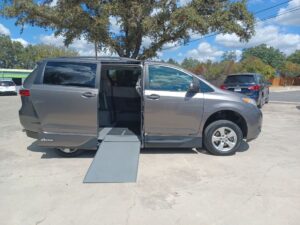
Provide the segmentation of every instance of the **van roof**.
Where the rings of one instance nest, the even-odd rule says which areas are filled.
[[[48,58],[44,60],[49,61],[54,61],[58,60],[71,61],[90,61],[94,62],[96,61],[100,62],[113,63],[126,63],[139,64],[143,61],[139,60],[130,58],[122,57],[97,57],[97,58],[94,56],[76,56],[72,57],[64,57]]]

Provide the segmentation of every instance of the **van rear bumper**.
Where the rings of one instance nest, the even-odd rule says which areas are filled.
[[[25,131],[27,136],[34,139],[38,139],[39,133],[37,132],[26,130]]]

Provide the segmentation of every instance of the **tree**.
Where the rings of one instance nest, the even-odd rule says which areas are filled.
[[[237,60],[237,56],[235,52],[233,51],[226,51],[228,52],[224,52],[222,56],[222,61],[235,61]]]
[[[295,52],[290,55],[287,59],[289,61],[293,63],[295,63],[300,64],[300,50],[296,50]]]
[[[295,77],[300,75],[300,66],[299,64],[287,61],[288,62],[285,62],[281,69],[281,73],[286,76],[291,77]]]
[[[108,48],[123,57],[127,57],[145,59],[155,57],[158,51],[161,50],[166,43],[186,43],[191,37],[192,33],[203,35],[214,32],[225,33],[234,33],[238,35],[242,41],[247,41],[254,34],[254,17],[247,9],[245,0],[238,1],[222,0],[209,1],[197,0],[192,0],[183,5],[176,0],[93,0],[57,0],[55,4],[51,4],[55,1],[51,0],[30,1],[28,0],[4,0],[2,14],[8,18],[16,18],[16,24],[22,26],[28,24],[54,30],[56,35],[63,35],[65,44],[68,45],[76,38],[85,38],[99,48]],[[142,44],[145,39],[152,40],[148,46]],[[118,25],[120,29],[116,31],[112,28]]]
[[[179,65],[179,63],[175,60],[171,58],[169,58],[167,62],[167,63],[175,65]]]
[[[193,70],[195,68],[200,65],[200,61],[196,60],[198,59],[188,58],[184,58],[184,59],[181,64],[182,67],[189,70]]]
[[[241,61],[240,66],[240,72],[248,72],[259,73],[263,75],[268,80],[274,77],[275,73],[276,72],[274,68],[267,64],[266,64],[260,59],[256,57],[250,56],[252,57],[248,57]]]
[[[79,54],[75,50],[64,48],[66,47],[57,47],[49,45],[45,45],[41,44],[37,45],[31,45],[24,47],[21,43],[16,41],[12,41],[9,36],[0,35],[0,68],[14,68],[31,69],[35,66],[36,62],[37,62],[45,58],[57,57],[62,56],[76,56]]]
[[[242,60],[252,56],[258,58],[264,62],[264,63],[269,65],[276,69],[279,69],[283,64],[285,60],[285,55],[277,49],[273,48],[274,47],[269,47],[265,44],[262,44],[255,47],[244,49],[242,55]]]
[[[1,35],[0,36],[0,50],[1,48],[0,55],[0,67],[3,68],[19,68],[20,66],[20,60],[21,60],[24,49],[23,45],[19,42],[15,42],[11,40],[9,36]]]

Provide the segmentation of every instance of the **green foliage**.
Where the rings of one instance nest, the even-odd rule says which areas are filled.
[[[237,60],[237,56],[235,52],[233,51],[226,51],[228,52],[224,52],[222,56],[222,61],[235,61]]]
[[[286,76],[291,77],[295,77],[300,75],[300,64],[295,63],[288,61],[286,62],[285,62],[281,69],[281,73]]]
[[[253,57],[248,57],[241,61],[240,72],[248,72],[259,73],[263,75],[268,80],[274,77],[275,73],[276,72],[274,68],[267,64],[265,64],[261,59],[251,56]]]
[[[300,64],[300,50],[296,50],[295,52],[290,55],[287,59],[289,61],[293,63],[295,63]]]
[[[255,47],[250,48],[246,49],[243,50],[242,59],[243,60],[244,60],[249,57],[254,57],[258,58],[264,62],[264,63],[269,65],[276,69],[279,69],[283,64],[285,60],[285,55],[277,49],[273,48],[274,47],[269,47],[265,44],[262,44]]]
[[[175,65],[179,65],[179,63],[175,60],[171,58],[169,58],[168,61],[165,62],[171,64]]]
[[[57,57],[62,56],[77,56],[78,54],[76,51],[62,47],[57,47],[49,45],[31,45],[24,47],[21,43],[16,41],[12,41],[9,36],[0,35],[0,68],[15,68],[30,69],[34,68],[36,62],[41,60],[45,58]]]
[[[18,69],[19,66],[19,62],[22,57],[22,53],[24,50],[24,48],[22,44],[18,42],[12,42],[10,38],[7,36],[0,35],[0,50],[1,48],[0,55],[0,67],[5,68],[13,68],[13,67],[15,64]]]
[[[247,58],[238,63],[231,61],[227,61],[229,60],[218,62],[214,62],[208,61],[204,63],[192,58],[185,58],[182,63],[181,66],[189,70],[198,75],[203,75],[206,79],[211,81],[216,80],[220,80],[224,79],[228,75],[233,73],[244,72],[248,72],[259,73],[263,75],[268,79],[272,78],[275,74],[275,69],[269,65],[268,65],[263,62],[259,58],[253,57],[247,57]]]
[[[201,64],[198,60],[191,58],[186,58],[182,61],[181,66],[186,69],[192,70],[196,68]]]
[[[2,9],[2,14],[8,18],[15,18],[17,25],[23,26],[27,24],[40,27],[53,29],[56,35],[60,35],[64,36],[66,45],[69,45],[74,39],[84,37],[89,41],[96,44],[100,48],[108,48],[122,57],[127,57],[145,59],[155,57],[157,53],[167,43],[177,42],[186,43],[190,38],[191,33],[199,34],[203,35],[214,32],[225,33],[234,33],[238,35],[242,41],[247,41],[254,34],[254,17],[247,9],[245,0],[240,1],[220,0],[211,1],[193,0],[184,5],[180,5],[177,0],[130,0],[126,1],[122,0],[84,0],[80,1],[70,0],[58,0],[56,5],[50,5],[54,0],[42,0],[38,1],[28,0],[5,0]],[[114,19],[120,27],[120,31],[111,30]],[[151,40],[150,46],[142,46],[142,42],[145,37]]]

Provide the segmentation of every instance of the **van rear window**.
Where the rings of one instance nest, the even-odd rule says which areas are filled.
[[[96,69],[97,65],[90,63],[83,63],[63,62],[48,62],[46,65],[44,75],[44,84],[70,86],[85,87],[95,88]]]
[[[255,83],[255,80],[253,75],[232,75],[227,77],[224,83],[228,84],[229,83]]]
[[[0,81],[0,86],[15,86],[15,83],[12,81]]]

